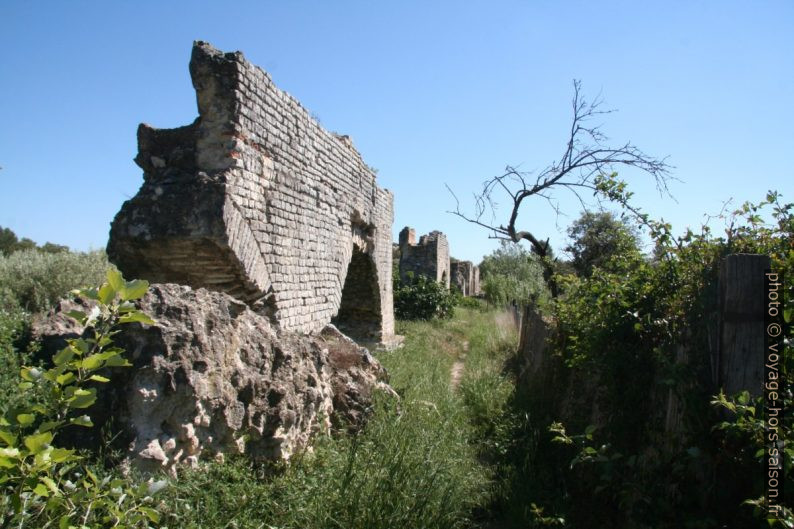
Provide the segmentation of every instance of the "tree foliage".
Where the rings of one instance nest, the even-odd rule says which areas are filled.
[[[500,247],[484,258],[480,265],[481,287],[487,300],[493,304],[504,305],[511,302],[516,302],[522,304],[547,298],[548,292],[543,279],[543,272],[539,257],[535,254],[528,251],[518,244],[507,241],[501,241]]]
[[[572,255],[571,264],[578,275],[585,277],[590,276],[595,268],[603,268],[608,266],[613,257],[623,255],[639,256],[639,241],[636,228],[625,219],[619,219],[612,213],[607,211],[599,212],[592,212],[586,211],[568,228],[568,235],[573,241],[564,249]]]
[[[455,297],[443,283],[437,282],[423,275],[415,275],[410,274],[405,283],[396,282],[394,292],[394,306],[395,314],[399,319],[414,320],[428,320],[436,318],[450,318],[453,314],[455,303]]]
[[[0,227],[0,255],[8,256],[15,252],[36,249],[48,253],[56,253],[69,251],[69,247],[48,242],[41,246],[37,246],[35,242],[27,238],[18,239],[17,235],[9,228],[4,228]]]

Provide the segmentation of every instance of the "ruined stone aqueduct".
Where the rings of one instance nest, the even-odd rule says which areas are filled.
[[[108,249],[109,258],[127,275],[157,282],[172,282],[226,292],[271,318],[281,329],[312,333],[331,322],[357,341],[390,344],[394,334],[391,266],[392,250],[393,194],[377,185],[375,174],[357,152],[349,138],[325,131],[293,97],[277,88],[265,71],[247,62],[241,53],[224,53],[203,42],[194,43],[190,70],[198,101],[199,116],[192,124],[176,129],[156,129],[142,123],[138,131],[139,153],[135,161],[144,169],[144,182],[136,197],[125,203],[113,222]],[[443,233],[434,231],[416,241],[414,230],[406,227],[400,234],[400,274],[404,279],[408,272],[425,275],[450,286],[451,280],[465,296],[479,293],[479,272],[471,262],[450,262],[449,246]]]
[[[196,464],[199,458],[242,452],[265,458],[285,458],[309,441],[313,433],[344,424],[355,426],[367,416],[374,390],[390,391],[384,370],[360,343],[394,346],[400,342],[394,333],[392,258],[398,258],[401,276],[423,274],[472,295],[479,292],[479,270],[470,262],[451,261],[445,234],[435,231],[416,240],[414,229],[403,229],[397,247],[392,246],[393,194],[377,185],[375,175],[347,138],[324,130],[294,98],[276,87],[267,73],[246,61],[241,53],[224,53],[201,41],[193,44],[190,69],[200,116],[191,124],[175,129],[156,129],[142,123],[138,130],[139,153],[134,161],[143,169],[143,183],[138,193],[124,204],[111,225],[108,255],[126,277],[147,279],[153,284],[141,307],[156,319],[159,325],[126,329],[116,339],[130,354],[135,369],[111,389],[115,408],[106,412],[127,435],[130,459],[143,466],[175,470],[178,464]],[[60,337],[74,331],[64,314],[70,307],[63,305],[52,326],[38,329],[39,336]]]

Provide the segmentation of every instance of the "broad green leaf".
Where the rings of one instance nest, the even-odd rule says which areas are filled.
[[[99,368],[103,366],[104,361],[100,354],[94,354],[83,359],[82,364],[82,368],[89,370],[94,370]]]
[[[108,358],[105,365],[108,367],[128,367],[132,365],[124,358],[117,354],[109,358]]]
[[[21,369],[20,374],[21,378],[26,381],[33,382],[41,378],[42,374],[41,370],[37,368],[25,367]]]
[[[40,477],[40,481],[53,493],[56,495],[60,495],[60,491],[57,486],[55,482],[49,477],[44,476]]]
[[[49,496],[49,492],[47,488],[44,484],[40,483],[33,489],[34,494],[35,494],[41,497],[47,497]]]
[[[31,453],[36,454],[46,449],[54,438],[51,432],[44,432],[24,437],[24,443]]]
[[[122,300],[125,301],[133,300],[141,298],[147,292],[149,285],[148,281],[142,280],[134,280],[126,283],[120,290],[120,295]]]
[[[150,325],[154,325],[155,321],[150,318],[149,316],[144,313],[139,311],[131,312],[122,315],[119,319],[119,323],[128,323],[137,322],[146,324]]]
[[[75,408],[86,408],[91,406],[96,400],[96,391],[94,387],[89,389],[77,389],[74,393],[69,402],[70,407]]]
[[[0,429],[0,438],[6,445],[13,448],[16,444],[17,439],[16,435],[15,435],[8,431]]]
[[[72,360],[75,354],[74,350],[71,346],[67,346],[59,351],[53,358],[53,361],[56,366],[60,366]]]
[[[60,375],[56,377],[56,383],[62,386],[70,383],[75,380],[75,376],[73,372],[69,371]]]
[[[115,293],[120,292],[125,285],[121,272],[114,268],[109,268],[106,275],[108,283]]]
[[[17,464],[9,458],[8,458],[4,456],[0,455],[0,468],[14,468],[18,465]]]
[[[76,354],[83,354],[91,349],[92,343],[87,340],[83,338],[69,339],[68,342],[72,349]]]
[[[23,426],[27,426],[31,424],[35,421],[35,414],[22,413],[17,415],[16,419],[19,425]]]
[[[18,387],[20,391],[26,391],[32,388],[35,385],[31,382],[22,382],[18,384]]]
[[[99,290],[98,295],[99,300],[103,305],[108,305],[112,302],[116,295],[116,292],[110,284],[105,282]]]
[[[45,432],[49,431],[58,426],[59,426],[60,423],[56,421],[46,421],[44,422],[38,426],[38,431],[41,432]]]
[[[75,451],[67,449],[59,448],[54,448],[50,455],[51,460],[56,463],[61,463],[69,460],[73,455]]]
[[[70,523],[70,519],[69,515],[64,515],[60,518],[59,523],[59,529],[69,529],[72,527]]]
[[[124,301],[123,303],[119,304],[118,308],[118,312],[123,314],[124,313],[136,310],[138,310],[134,303],[130,301]]]
[[[75,425],[87,427],[92,427],[93,424],[89,416],[83,415],[70,420],[70,423]]]
[[[110,379],[99,375],[92,375],[89,380],[94,380],[94,381],[102,383],[106,383],[110,382]]]
[[[158,513],[154,509],[147,507],[140,507],[140,509],[152,523],[159,523],[160,518]]]

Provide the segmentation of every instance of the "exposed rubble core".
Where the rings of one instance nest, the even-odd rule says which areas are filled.
[[[105,392],[89,413],[99,426],[112,418],[114,427],[130,441],[128,457],[140,468],[175,471],[178,465],[196,465],[200,458],[216,458],[235,453],[249,453],[252,457],[264,459],[288,459],[296,450],[306,447],[314,433],[327,432],[333,422],[338,429],[360,428],[371,409],[373,393],[379,388],[391,391],[385,383],[386,373],[374,357],[330,325],[317,335],[306,335],[277,329],[268,318],[253,311],[244,303],[224,293],[172,284],[155,284],[140,302],[140,308],[158,322],[155,326],[123,325],[113,342],[124,349],[134,367],[119,369],[112,375],[113,383],[99,388]],[[34,322],[33,333],[48,347],[58,347],[59,338],[79,335],[82,329],[66,313],[73,309],[86,310],[87,302],[65,300],[45,318]]]
[[[399,272],[401,280],[406,282],[409,272],[416,276],[423,275],[435,281],[444,283],[449,289],[451,277],[449,245],[445,235],[438,231],[433,231],[426,235],[421,236],[417,244],[416,240],[415,229],[406,226],[399,234],[399,249],[400,253]]]
[[[376,184],[375,174],[362,159],[349,138],[325,131],[294,98],[276,87],[266,72],[246,61],[241,53],[224,53],[201,41],[194,43],[189,69],[197,95],[199,117],[190,125],[174,129],[156,129],[142,123],[138,130],[139,153],[134,161],[144,170],[144,182],[136,197],[126,202],[112,224],[107,254],[126,276],[224,291],[270,318],[280,329],[310,333],[320,331],[333,320],[340,329],[362,342],[390,342],[394,328],[391,269],[391,227],[393,219],[393,195]]]

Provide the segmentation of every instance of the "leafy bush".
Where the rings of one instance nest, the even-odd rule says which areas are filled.
[[[143,484],[137,487],[123,479],[109,475],[102,480],[89,468],[82,464],[84,459],[73,450],[55,446],[57,433],[67,427],[92,427],[91,418],[83,412],[96,402],[96,384],[106,383],[110,380],[101,374],[106,367],[131,366],[122,356],[123,350],[113,346],[112,337],[117,331],[118,325],[137,322],[150,324],[155,323],[135,307],[131,301],[140,298],[147,290],[149,284],[144,281],[125,282],[116,270],[108,270],[107,281],[100,288],[80,290],[76,294],[97,302],[89,314],[74,310],[68,314],[87,328],[82,337],[68,340],[67,346],[53,356],[51,369],[27,367],[21,369],[18,391],[28,397],[28,403],[15,406],[7,410],[0,423],[0,527],[46,526],[71,527],[146,527],[159,519],[157,511],[145,505],[147,495],[152,492],[151,485]]]
[[[24,332],[28,322],[28,315],[19,309],[13,308],[5,308],[0,302],[0,415],[4,414],[7,409],[19,402],[20,396],[17,386],[18,382],[18,376],[23,362],[27,359],[17,351],[15,344]]]
[[[630,224],[627,218],[619,219],[610,212],[599,212],[595,213],[586,211],[568,228],[568,233],[573,242],[565,249],[573,255],[571,263],[576,273],[582,276],[590,276],[594,268],[607,266],[613,257],[639,254],[639,240],[636,228]]]
[[[101,283],[104,279],[107,270],[111,267],[103,250],[84,253],[70,252],[59,252],[49,253],[36,250],[16,251],[9,256],[0,256],[0,300],[15,300],[19,307],[31,313],[49,310],[54,303],[73,289]]]
[[[682,527],[753,526],[753,511],[743,504],[761,507],[763,487],[760,462],[764,456],[762,406],[742,396],[712,396],[712,368],[708,354],[717,312],[716,282],[721,259],[731,253],[756,253],[770,255],[773,268],[784,272],[788,322],[791,318],[794,289],[794,204],[781,204],[777,193],[770,192],[762,204],[744,204],[727,219],[726,237],[714,237],[707,226],[698,235],[690,231],[676,239],[668,225],[643,218],[657,244],[657,260],[650,261],[632,251],[611,256],[586,277],[567,276],[563,281],[565,294],[554,305],[557,324],[553,358],[560,360],[547,378],[555,389],[548,408],[530,407],[538,434],[544,438],[544,457],[523,470],[529,475],[555,476],[560,488],[544,499],[555,512],[566,511],[566,518],[574,527]],[[682,433],[665,430],[665,404],[672,393],[683,406]],[[792,387],[794,359],[789,338],[784,356],[788,375],[782,386]],[[790,438],[793,423],[790,412],[781,431]],[[551,423],[557,446],[549,445],[547,426]],[[783,454],[784,466],[791,468],[792,450]],[[683,361],[676,352],[683,343],[689,353]],[[794,485],[794,476],[788,473],[785,489]],[[771,210],[771,222],[762,219],[763,210]],[[784,405],[791,410],[790,392]],[[584,434],[567,435],[565,428]],[[730,411],[720,415],[714,407]],[[790,516],[783,526],[794,524]],[[565,408],[554,405],[567,400]],[[536,418],[547,420],[545,428]]]
[[[474,297],[466,296],[461,296],[455,300],[455,305],[464,308],[483,311],[487,310],[486,304],[480,299]]]
[[[454,296],[443,283],[433,281],[425,276],[420,275],[415,277],[409,277],[407,284],[398,285],[394,292],[394,308],[397,318],[409,320],[428,320],[436,318],[451,318],[453,313],[455,302]]]
[[[485,257],[480,265],[481,281],[481,287],[486,299],[494,305],[504,306],[514,301],[522,304],[548,298],[548,291],[543,276],[543,270],[537,255],[526,250],[518,244],[502,241],[501,246],[490,255]]]

